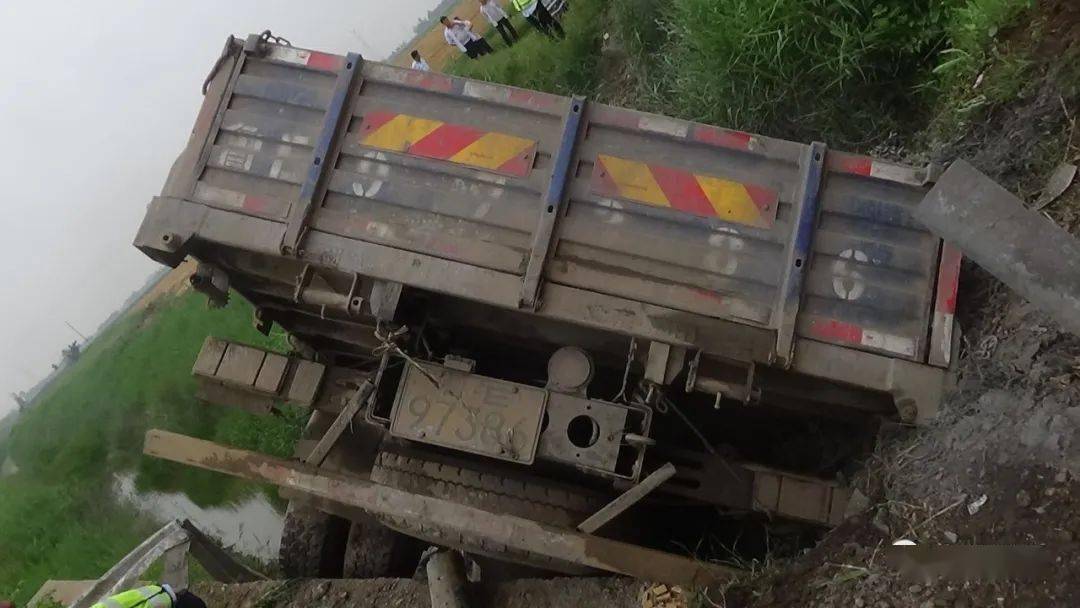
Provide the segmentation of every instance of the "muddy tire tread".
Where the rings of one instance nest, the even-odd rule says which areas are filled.
[[[510,514],[555,526],[574,527],[603,504],[591,497],[565,490],[493,473],[487,473],[390,452],[381,452],[370,477],[374,482],[449,500],[492,511]]]
[[[345,520],[302,504],[290,502],[285,516],[279,554],[279,563],[285,575],[290,578],[303,578],[332,577],[340,575],[344,546],[344,539],[339,537],[346,532]]]
[[[556,527],[572,528],[602,505],[598,499],[566,490],[494,473],[484,472],[387,451],[379,454],[371,475],[373,482],[499,513],[509,514]],[[515,550],[504,544],[468,537],[457,532],[434,525],[392,516],[383,516],[379,519],[390,528],[437,545],[454,547],[467,552],[549,570],[578,574],[590,571],[574,564],[534,553]]]

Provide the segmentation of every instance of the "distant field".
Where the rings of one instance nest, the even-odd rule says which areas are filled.
[[[424,35],[418,38],[395,57],[391,58],[390,62],[396,65],[407,67],[411,65],[410,52],[415,49],[420,51],[421,55],[426,59],[433,70],[443,71],[447,65],[461,54],[457,48],[448,45],[443,36],[443,27],[437,21],[432,28]],[[471,21],[477,31],[484,31],[490,26],[486,20],[480,13],[478,0],[462,0],[448,12],[448,16],[455,17]],[[504,9],[509,13],[508,2],[503,0]]]
[[[452,73],[454,64],[463,61],[469,61],[458,49],[447,44],[443,34],[444,27],[436,21],[428,32],[416,38],[388,61],[396,65],[407,67],[411,66],[410,52],[415,49],[426,59],[433,70]],[[462,0],[445,12],[447,16],[459,18],[473,22],[473,30],[486,37],[496,51],[496,55],[505,48],[503,40],[480,12],[478,0]],[[492,0],[499,3],[508,15],[516,30],[523,39],[535,33],[533,28],[518,14],[511,8],[509,0]]]
[[[197,264],[194,259],[187,259],[174,269],[170,270],[158,283],[132,306],[130,312],[136,312],[163,298],[181,293],[189,288],[188,278],[195,272]]]

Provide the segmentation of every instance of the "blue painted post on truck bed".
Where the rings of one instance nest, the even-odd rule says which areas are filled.
[[[281,249],[283,254],[292,254],[298,250],[304,227],[314,207],[320,184],[324,182],[324,177],[332,168],[328,157],[337,134],[340,128],[349,93],[352,89],[355,77],[362,62],[362,57],[356,53],[349,53],[336,81],[325,115],[321,131],[316,142],[311,163],[305,180],[302,185],[298,202],[290,214],[288,227],[283,238]]]
[[[792,358],[795,328],[811,251],[818,214],[825,159],[827,148],[824,143],[814,142],[807,149],[802,158],[801,182],[796,202],[797,216],[787,259],[778,312],[777,355],[782,362],[789,363]]]
[[[539,214],[540,218],[534,235],[530,257],[526,268],[521,297],[521,307],[529,309],[537,308],[544,266],[550,253],[555,225],[561,212],[565,192],[575,150],[575,146],[586,101],[584,97],[574,96],[570,101],[569,108],[563,123],[563,129],[558,149],[553,160],[552,176],[542,201],[544,205]]]

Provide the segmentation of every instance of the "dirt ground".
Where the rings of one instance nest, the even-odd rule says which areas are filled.
[[[814,548],[793,559],[765,564],[758,576],[724,590],[712,590],[714,604],[731,607],[828,606],[887,607],[1080,606],[1080,373],[1080,338],[1062,331],[1056,323],[976,266],[965,261],[961,282],[959,319],[963,333],[958,382],[938,419],[926,429],[894,429],[855,481],[864,508]],[[1040,76],[1028,98],[1002,109],[958,141],[944,144],[932,154],[945,158],[965,157],[1015,192],[1032,201],[1056,163],[1080,161],[1080,148],[1073,136],[1080,109],[1075,82],[1062,83],[1063,68],[1055,59],[1080,49],[1080,5],[1067,1],[1044,3],[1042,17],[1049,20],[1051,34],[1036,48]],[[910,539],[921,545],[1042,545],[1053,563],[1038,575],[1018,580],[920,580],[902,577],[883,559],[883,549],[898,539]],[[1080,186],[1075,184],[1046,210],[1047,218],[1080,235]]]
[[[335,580],[277,581],[238,585],[204,584],[193,589],[211,606],[228,606],[232,608],[395,608],[430,607],[430,601],[426,582],[409,579],[375,579],[371,580]],[[627,578],[565,578],[545,580],[520,580],[489,587],[475,588],[474,604],[488,608],[567,608],[577,606],[602,606],[606,608],[642,608],[642,584]]]

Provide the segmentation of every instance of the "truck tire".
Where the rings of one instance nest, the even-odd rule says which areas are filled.
[[[601,500],[538,480],[477,471],[410,455],[384,451],[379,454],[371,474],[372,482],[494,512],[513,515],[557,527],[573,528],[603,505]],[[428,522],[421,523],[394,517],[385,517],[380,520],[391,528],[434,544],[455,548],[471,553],[539,568],[573,574],[588,573],[588,569],[541,555],[513,550],[504,544],[463,536],[455,531],[439,527]]]
[[[368,518],[363,521],[352,521],[344,557],[343,577],[347,579],[361,579],[399,577],[410,577],[414,571],[420,555],[420,548],[415,540],[387,527],[374,518]]]
[[[290,502],[285,516],[279,555],[281,569],[287,578],[336,578],[341,576],[347,537],[349,533],[349,522],[342,518],[322,512],[312,507],[296,502]]]

